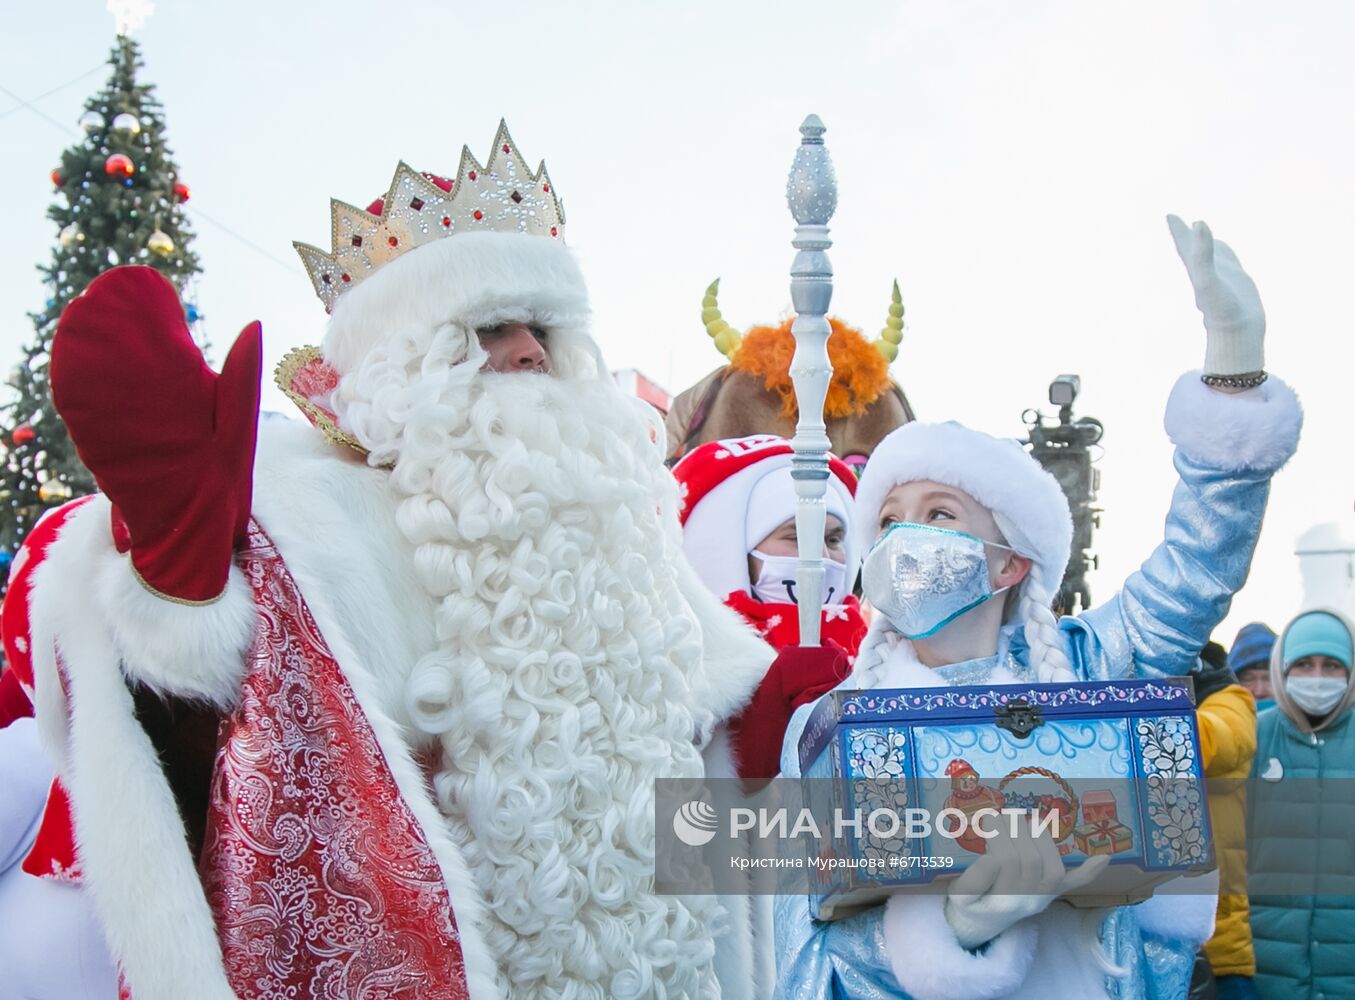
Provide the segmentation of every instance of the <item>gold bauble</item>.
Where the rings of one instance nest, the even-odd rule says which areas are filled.
[[[59,480],[47,480],[40,485],[38,492],[39,499],[46,503],[56,500],[63,500],[69,498],[72,494],[71,488]]]
[[[149,237],[146,244],[149,250],[161,256],[166,256],[175,250],[174,241],[163,231],[157,229]]]

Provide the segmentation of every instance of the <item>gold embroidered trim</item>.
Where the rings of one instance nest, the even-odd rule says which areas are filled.
[[[300,409],[307,418],[331,443],[350,448],[365,457],[369,453],[354,436],[339,426],[333,414],[322,408],[300,393],[295,387],[295,383],[302,369],[312,363],[325,363],[319,347],[309,345],[291,350],[279,361],[274,373],[275,383],[284,394]]]
[[[193,600],[181,598],[166,594],[156,589],[147,582],[137,569],[129,556],[128,565],[134,577],[141,586],[156,598],[172,603],[192,607],[202,607],[211,605],[220,601],[225,595],[227,588],[223,588],[222,592],[215,597],[204,600]]]

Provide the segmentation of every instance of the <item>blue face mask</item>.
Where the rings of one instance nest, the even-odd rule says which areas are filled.
[[[1010,548],[962,532],[901,521],[891,526],[875,543],[862,565],[862,590],[865,597],[904,636],[912,641],[929,637],[960,616],[1008,589],[992,590],[985,547],[990,545],[1013,552]]]
[[[1256,706],[1258,714],[1263,711],[1272,707],[1275,705],[1275,699],[1271,698],[1261,699],[1256,701]]]

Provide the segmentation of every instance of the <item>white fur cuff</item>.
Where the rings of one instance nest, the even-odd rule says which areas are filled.
[[[1187,941],[1199,945],[1210,939],[1214,933],[1218,899],[1218,872],[1214,871],[1197,877],[1179,877],[1159,887],[1155,895],[1132,908],[1142,931],[1162,938]]]
[[[162,694],[204,700],[221,710],[231,710],[238,700],[244,671],[244,660],[254,633],[257,615],[249,585],[239,567],[231,567],[225,592],[220,599],[208,605],[183,605],[155,596],[133,577],[127,556],[119,556],[116,564],[104,563],[97,581],[100,603],[107,611],[125,674]]]
[[[234,706],[239,696],[245,656],[255,631],[256,612],[249,586],[239,568],[232,566],[224,596],[208,605],[184,605],[154,595],[136,578],[127,555],[118,553],[112,543],[107,500],[99,496],[67,524],[41,570],[43,585],[51,590],[50,600],[61,601],[60,594],[74,587],[88,588],[105,627],[113,638],[114,652],[128,678],[146,684],[160,694],[204,700],[223,711]]]
[[[1199,370],[1182,375],[1173,389],[1166,408],[1164,422],[1169,438],[1178,449],[1193,461],[1217,470],[1274,472],[1284,465],[1297,448],[1303,418],[1302,409],[1293,390],[1273,375],[1259,387],[1234,395],[1216,391],[1202,383]]]
[[[883,922],[883,935],[890,966],[904,991],[916,1000],[951,1000],[956,997],[990,1000],[1011,995],[1027,977],[1038,943],[1038,928],[1034,920],[1022,920],[992,940],[982,952],[973,954],[960,945],[944,914],[945,894],[895,895],[887,900]]]

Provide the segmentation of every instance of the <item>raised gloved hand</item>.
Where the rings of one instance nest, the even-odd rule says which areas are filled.
[[[1229,246],[1214,238],[1208,226],[1200,220],[1189,226],[1177,216],[1169,215],[1167,219],[1178,252],[1185,265],[1194,289],[1196,304],[1202,314],[1207,334],[1206,356],[1203,368],[1205,376],[1235,376],[1261,372],[1264,368],[1265,317],[1258,291]]]
[[[150,267],[124,266],[101,274],[63,313],[53,342],[50,376],[53,399],[82,460],[113,504],[113,532],[119,551],[130,551],[131,565],[151,591],[183,603],[211,602],[224,592],[235,546],[244,542],[250,511],[260,389],[261,331],[258,322],[246,328],[233,346],[219,376],[207,366],[187,327],[178,293],[169,281]]]
[[[1054,899],[1091,884],[1111,860],[1105,855],[1091,858],[1075,869],[1066,869],[1048,830],[1035,837],[1028,818],[1018,817],[1013,837],[1009,818],[1004,815],[995,821],[997,834],[987,841],[987,851],[950,885],[944,913],[960,944],[971,951],[986,943],[1019,921],[1044,911]]]
[[[825,640],[824,645],[811,647],[789,646],[782,649],[771,665],[748,705],[728,724],[735,748],[737,774],[746,781],[769,780],[779,772],[783,740],[791,716],[797,708],[812,701],[838,685],[851,670],[844,650],[831,640]]]

